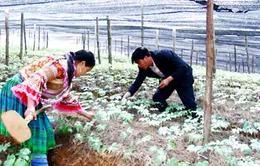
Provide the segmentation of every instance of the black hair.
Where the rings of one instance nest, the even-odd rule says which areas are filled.
[[[140,59],[144,59],[145,56],[151,56],[151,53],[150,52],[147,48],[143,47],[139,47],[135,49],[135,50],[132,54],[132,59],[131,57],[132,63],[136,62]]]
[[[81,61],[85,61],[85,65],[89,67],[94,67],[95,65],[95,58],[93,53],[89,51],[84,50],[80,50],[76,52],[75,51],[75,56],[73,56],[74,60],[77,60],[81,62]]]
[[[69,87],[72,81],[73,74],[75,70],[74,71],[73,61],[76,60],[81,61],[79,62],[84,61],[85,61],[85,65],[91,67],[95,66],[95,58],[93,53],[89,51],[84,50],[80,50],[78,51],[74,53],[75,52],[70,52],[67,54],[65,54],[65,56],[67,60],[68,68],[67,73],[68,75]]]

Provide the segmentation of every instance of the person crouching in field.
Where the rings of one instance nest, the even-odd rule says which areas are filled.
[[[47,151],[55,146],[54,132],[51,124],[47,116],[44,112],[37,115],[36,119],[35,110],[41,108],[45,104],[51,104],[55,109],[66,112],[75,112],[85,117],[90,121],[94,116],[94,114],[90,112],[86,112],[79,103],[69,92],[71,88],[72,80],[76,77],[82,76],[91,70],[95,65],[95,61],[93,53],[85,50],[80,50],[76,52],[70,52],[64,55],[57,55],[44,57],[21,69],[18,74],[15,75],[6,82],[3,86],[0,93],[0,114],[8,110],[16,110],[23,118],[33,114],[34,118],[28,125],[32,133],[32,137],[21,145],[31,150],[32,158],[31,165],[39,165],[44,166],[48,165],[47,156]],[[0,120],[0,134],[6,136],[10,136],[2,122]]]
[[[175,88],[182,102],[186,109],[192,111],[192,118],[198,117],[195,111],[197,107],[195,100],[193,88],[193,83],[194,81],[192,73],[192,68],[175,53],[173,51],[164,49],[165,50],[160,50],[150,51],[144,47],[139,47],[133,52],[132,57],[132,63],[138,63],[139,72],[134,82],[130,87],[128,91],[124,95],[121,100],[125,100],[129,97],[135,94],[135,93],[139,88],[147,76],[148,77],[152,77],[162,79],[157,90],[153,96],[153,101],[160,103],[156,105],[160,112],[162,112],[167,108],[168,104],[166,101],[170,96]]]

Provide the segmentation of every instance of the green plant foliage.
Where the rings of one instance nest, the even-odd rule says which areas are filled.
[[[98,124],[96,127],[97,132],[98,131],[102,131],[106,129],[107,125],[108,124]]]
[[[194,166],[209,166],[209,162],[207,161],[201,161],[203,162],[199,162]]]
[[[95,121],[90,121],[92,122],[86,122],[86,123],[83,128],[84,131],[90,131],[94,124],[93,122]]]
[[[22,158],[17,158],[14,164],[14,166],[29,166],[28,162],[24,159]]]
[[[77,132],[81,131],[83,128],[83,126],[81,122],[79,121],[77,121],[75,122],[73,127],[75,128]]]
[[[13,153],[12,155],[8,155],[7,158],[8,159],[4,162],[4,166],[13,166],[16,160],[16,157]]]
[[[73,131],[71,127],[67,124],[63,124],[63,126],[60,126],[58,130],[58,133],[65,134],[72,133]]]
[[[257,129],[255,128],[254,127],[250,122],[246,121],[244,124],[243,128],[242,129],[243,132],[252,134],[255,133],[253,134],[258,133]]]
[[[134,115],[129,113],[125,111],[122,111],[120,115],[119,114],[119,118],[123,120],[124,122],[128,123],[133,121],[134,117]]]
[[[153,146],[149,148],[149,151],[152,152],[156,152],[156,155],[154,159],[154,163],[158,165],[159,165],[164,162],[166,161],[166,153],[163,148],[158,148],[157,146]]]
[[[107,150],[109,153],[117,151],[119,148],[119,144],[114,142],[111,146],[109,146]]]
[[[201,134],[191,132],[191,133],[188,134],[189,138],[190,143],[191,142],[194,142],[195,143],[203,140],[203,135]]]
[[[81,144],[84,140],[84,136],[86,135],[80,133],[76,133],[75,135],[74,133],[74,140],[80,142]]]
[[[258,139],[254,139],[252,140],[251,141],[250,147],[254,150],[259,151],[260,151],[260,140]]]
[[[225,129],[229,127],[230,126],[230,122],[229,122],[225,120],[220,116],[212,116],[212,120],[211,129],[212,132],[221,132],[222,129]]]
[[[0,146],[0,154],[2,152],[6,152],[6,151],[11,145],[9,141],[8,143],[2,144]]]
[[[128,135],[128,133],[124,131],[120,133],[120,138],[125,139]]]
[[[101,139],[92,133],[87,137],[88,141],[93,149],[94,150],[100,151],[103,145]]]
[[[167,166],[178,166],[178,161],[175,160],[177,159],[170,158],[172,159],[168,159],[167,162]]]
[[[158,134],[162,136],[166,136],[171,134],[171,132],[169,128],[167,127],[160,127],[158,130]]]
[[[136,146],[138,144],[147,142],[151,140],[152,138],[152,136],[148,135],[144,136],[143,138],[139,139],[136,141]]]
[[[175,144],[173,139],[172,141],[171,138],[168,142],[168,149],[170,150],[175,148]]]
[[[154,162],[159,165],[164,162],[165,162],[166,158],[166,152],[162,149],[164,148],[160,148],[158,149],[157,150],[157,154],[155,158],[154,157]]]
[[[224,160],[227,164],[234,165],[236,165],[238,160],[237,158],[233,157],[225,157]]]

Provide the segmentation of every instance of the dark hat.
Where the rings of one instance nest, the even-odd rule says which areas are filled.
[[[140,59],[144,59],[145,56],[151,56],[151,54],[149,50],[147,48],[143,47],[138,47],[138,49],[137,47],[133,53],[132,54],[132,58],[131,56],[132,63],[133,63]]]

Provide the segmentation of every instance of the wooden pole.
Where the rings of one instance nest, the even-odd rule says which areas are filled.
[[[108,59],[110,64],[112,64],[112,58],[111,43],[111,28],[109,16],[107,16],[107,28],[108,34],[107,32],[108,38]]]
[[[236,50],[236,46],[234,44],[234,62],[235,68],[235,72],[237,72],[237,57]]]
[[[42,49],[45,49],[45,30],[46,29],[42,28]]]
[[[231,71],[232,70],[231,63],[231,53],[229,53],[229,70]]]
[[[25,54],[27,54],[27,40],[26,37],[27,39],[26,35],[26,31],[25,20],[24,23],[24,42],[25,50]]]
[[[96,54],[96,42],[94,40],[94,54]]]
[[[130,37],[128,35],[128,45],[127,50],[128,48],[127,52],[128,50],[128,58],[130,55]]]
[[[121,36],[121,57],[123,54],[123,38]]]
[[[245,46],[247,57],[247,65],[248,73],[250,73],[250,60],[248,48],[248,38],[249,37],[245,36]]]
[[[159,30],[157,28],[156,33],[156,49],[159,50]]]
[[[87,35],[87,41],[88,51],[90,49],[90,45],[89,41],[90,41],[89,37],[90,33],[88,28]]]
[[[97,47],[98,59],[100,65],[101,63],[100,50],[99,35],[99,24],[98,20],[99,22],[98,17],[96,17],[96,29],[95,27],[96,31],[96,41]]]
[[[216,65],[217,60],[216,62],[217,57],[216,59],[218,53],[216,48],[215,47],[215,39],[214,42],[214,53],[213,57],[214,55],[213,60],[213,73],[215,74],[216,72],[216,67],[217,63]],[[215,32],[213,32],[214,34],[215,37]],[[215,75],[214,75],[213,75],[214,78]]]
[[[141,0],[141,46],[144,46],[144,7],[143,0]]]
[[[197,51],[196,56],[196,65],[198,65],[198,57],[199,53]]]
[[[206,72],[205,100],[204,107],[204,143],[208,143],[211,131],[211,124],[212,104],[212,93],[213,75],[214,55],[214,37],[215,39],[214,32],[214,28],[213,9],[213,0],[208,0],[207,3],[207,22],[206,27],[207,31],[206,48],[207,59]]]
[[[114,49],[115,55],[116,53],[116,49],[117,43],[117,39],[114,39],[114,46],[115,44]]]
[[[228,62],[226,62],[226,67],[225,65],[226,68],[226,72],[228,69]]]
[[[84,34],[83,32],[82,39],[83,49],[85,50],[86,36],[86,32],[84,28]]]
[[[5,65],[8,66],[9,64],[9,12],[7,9],[5,12],[5,25],[6,37],[5,52]]]
[[[41,31],[41,27],[39,25],[38,32],[38,50],[40,50],[40,37],[41,37],[40,33]]]
[[[252,73],[254,73],[255,72],[255,68],[254,63],[255,65],[254,58],[255,60],[255,55],[252,55]]]
[[[176,50],[176,29],[172,29],[172,33],[173,47],[173,52],[177,51]]]
[[[181,49],[181,58],[183,58],[183,49]]]
[[[34,24],[34,38],[33,47],[33,51],[35,51],[36,43],[36,24]]]
[[[242,60],[242,64],[243,74],[245,71],[245,67],[244,60]]]
[[[193,57],[194,47],[194,40],[192,40],[191,54],[190,57],[190,66],[192,66]]]
[[[22,60],[23,50],[23,44],[24,36],[23,38],[24,30],[24,16],[22,12],[21,14],[21,20],[20,29],[21,27],[20,32],[20,51],[19,56],[20,60]]]
[[[46,37],[46,48],[50,47],[49,46],[49,34],[47,30]]]

